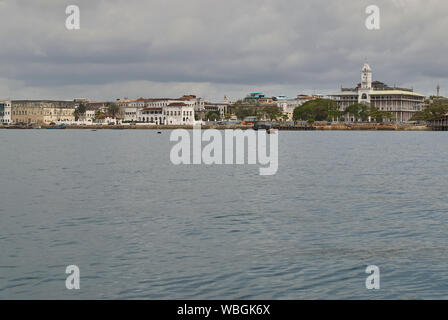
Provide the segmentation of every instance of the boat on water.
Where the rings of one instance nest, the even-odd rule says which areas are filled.
[[[67,127],[68,126],[61,124],[63,125],[60,125],[50,126],[45,129],[66,129]]]

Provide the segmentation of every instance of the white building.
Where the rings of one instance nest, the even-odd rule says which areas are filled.
[[[195,111],[204,111],[205,107],[205,102],[203,98],[200,98],[195,95],[185,95],[180,98],[176,100],[179,100],[185,102],[185,103],[193,105]]]
[[[355,88],[341,88],[341,92],[329,96],[338,102],[339,110],[343,111],[350,105],[356,103],[361,103],[372,106],[381,111],[385,111],[389,112],[395,117],[396,121],[402,122],[410,120],[415,113],[422,110],[425,99],[425,96],[414,92],[413,89],[390,87],[383,83],[378,81],[372,81],[372,70],[366,62],[361,71],[361,83]],[[351,118],[350,121],[356,120]]]
[[[81,115],[76,123],[76,124],[81,125],[92,125],[94,122],[96,114],[95,110],[89,109],[87,109],[85,113]]]
[[[201,106],[202,100],[195,97],[190,99],[191,96],[185,96],[179,99],[162,98],[150,99],[138,99],[134,102],[130,103],[124,113],[128,112],[127,119],[141,123],[145,123],[159,125],[194,125],[195,116],[195,107]],[[137,114],[134,116],[134,112]]]
[[[120,110],[120,114],[123,122],[136,122],[137,120],[137,113],[138,109],[137,104],[139,104],[138,100],[125,98],[123,99],[117,99],[115,103],[119,106]]]
[[[11,101],[9,100],[3,100],[5,101],[0,101],[0,124],[5,124],[5,125],[13,123],[12,122],[12,117]]]
[[[195,121],[195,116],[194,104],[190,104],[183,102],[173,102],[163,108],[164,123],[167,125],[194,125]]]
[[[139,111],[139,117],[141,122],[143,122],[157,125],[164,124],[165,118],[163,114],[163,107],[146,107],[140,110]]]

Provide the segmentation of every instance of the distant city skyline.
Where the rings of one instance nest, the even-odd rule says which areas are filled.
[[[428,96],[436,94],[438,84],[442,95],[447,95],[448,81],[447,44],[443,41],[448,25],[446,17],[448,2],[437,0],[375,1],[381,11],[381,30],[367,30],[364,25],[366,17],[365,9],[371,2],[362,1],[274,1],[266,0],[242,2],[234,0],[224,2],[200,0],[184,1],[164,1],[118,0],[113,2],[77,0],[81,15],[81,29],[68,31],[65,27],[65,9],[72,1],[47,0],[37,3],[20,0],[2,0],[0,5],[2,51],[0,49],[0,99],[71,99],[81,97],[97,100],[114,100],[118,98],[159,97],[177,97],[187,94],[194,94],[207,100],[221,102],[225,95],[231,100],[242,98],[249,92],[261,91],[270,96],[286,95],[293,98],[298,94],[331,94],[342,86],[349,87],[359,83],[359,67],[366,59],[375,70],[375,79],[393,86],[408,87]]]

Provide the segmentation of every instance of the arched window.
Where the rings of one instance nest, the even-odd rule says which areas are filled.
[[[367,94],[363,93],[365,94],[362,94],[362,99],[365,100],[367,99]]]

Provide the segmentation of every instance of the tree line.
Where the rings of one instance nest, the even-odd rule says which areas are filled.
[[[422,111],[416,112],[412,118],[411,120],[414,121],[429,121],[445,115],[448,114],[448,99],[446,98],[439,98],[439,99],[432,101],[433,102],[428,101],[428,106]]]
[[[306,121],[310,122],[319,121],[326,121],[330,122],[337,121],[346,121],[345,116],[349,115],[349,119],[353,118],[355,122],[361,121],[364,122],[372,121],[380,123],[386,120],[393,121],[394,117],[390,112],[384,111],[368,105],[357,103],[347,106],[344,111],[339,110],[337,102],[333,100],[320,98],[318,99],[311,100],[294,109],[293,118],[296,121]]]

